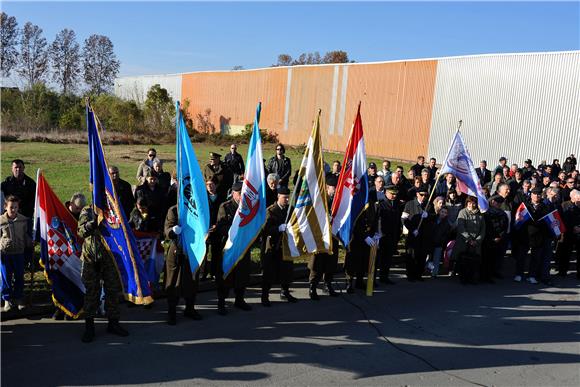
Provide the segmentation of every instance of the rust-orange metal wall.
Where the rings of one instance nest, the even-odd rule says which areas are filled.
[[[282,142],[293,145],[306,143],[318,108],[322,108],[321,127],[324,149],[344,152],[358,103],[362,101],[361,112],[365,134],[365,143],[368,155],[413,161],[418,154],[427,154],[435,85],[437,60],[426,60],[365,64],[348,64],[288,67],[231,72],[212,72],[183,74],[181,99],[190,101],[190,113],[195,116],[210,107],[213,122],[217,129],[224,120],[231,125],[242,125],[252,122],[257,101],[262,101],[261,127],[277,132]]]

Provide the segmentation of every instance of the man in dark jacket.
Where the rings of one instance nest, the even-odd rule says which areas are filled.
[[[20,203],[19,212],[23,215],[30,219],[32,219],[34,212],[36,189],[36,184],[33,179],[28,176],[24,173],[25,167],[23,160],[16,159],[11,162],[12,171],[12,175],[7,177],[1,184],[1,189],[5,198],[14,195],[20,199]]]
[[[411,171],[412,169],[414,172],[414,176],[420,176],[422,171],[425,167],[424,163],[425,161],[425,157],[423,156],[418,156],[417,159],[417,163],[411,167]]]
[[[212,250],[212,270],[216,279],[218,298],[218,312],[221,316],[227,314],[225,300],[228,296],[229,288],[234,287],[235,299],[234,306],[247,312],[253,308],[245,302],[245,291],[248,284],[250,276],[251,254],[251,248],[247,251],[243,258],[241,258],[224,280],[223,267],[223,250],[228,238],[228,234],[239,206],[241,196],[242,182],[235,182],[232,187],[232,198],[220,205],[215,228],[215,237],[219,244],[214,256]]]
[[[574,247],[575,247],[577,259],[576,270],[576,277],[580,280],[580,265],[578,264],[580,256],[580,191],[574,189],[570,194],[570,201],[563,203],[562,207],[563,209],[562,216],[566,229],[562,241],[559,245],[557,251],[558,275],[562,277],[566,276],[569,269],[570,261],[570,256]]]
[[[297,300],[290,292],[289,288],[292,281],[293,271],[293,263],[290,261],[284,261],[281,242],[282,235],[286,230],[286,220],[289,207],[288,206],[290,191],[286,186],[281,186],[278,190],[278,197],[277,202],[267,208],[266,217],[266,222],[263,231],[263,237],[265,245],[262,261],[263,274],[262,275],[262,292],[261,301],[262,305],[267,307],[271,306],[269,299],[269,292],[273,283],[280,282],[281,286],[281,292],[280,297],[292,303],[298,302]]]
[[[177,305],[181,296],[185,299],[186,304],[184,316],[195,320],[201,320],[202,316],[195,310],[195,303],[198,286],[199,272],[193,277],[188,257],[183,251],[179,238],[182,230],[179,225],[177,204],[169,208],[165,222],[164,231],[166,238],[170,240],[170,245],[167,253],[165,265],[165,288],[167,296],[168,308],[168,318],[167,323],[170,325],[176,325],[176,315]]]
[[[486,226],[485,228],[486,232],[482,247],[482,261],[480,273],[480,280],[491,283],[494,282],[492,278],[494,276],[496,268],[502,266],[497,262],[502,260],[505,252],[504,246],[508,236],[508,224],[509,220],[505,211],[500,208],[505,199],[499,195],[495,195],[488,200],[490,205],[488,210],[484,215]]]
[[[476,170],[477,175],[480,181],[481,186],[483,186],[489,182],[491,181],[491,172],[487,167],[487,161],[485,160],[481,160],[479,166]]]
[[[146,173],[145,183],[137,188],[135,192],[135,199],[144,198],[147,200],[149,210],[152,216],[154,216],[160,220],[160,227],[163,225],[165,217],[166,205],[166,197],[164,193],[158,185],[158,181],[156,175],[153,174],[153,170],[147,170]]]
[[[285,148],[283,144],[278,144],[276,147],[276,155],[274,156],[268,161],[267,168],[268,173],[274,173],[278,174],[279,178],[279,185],[288,187],[290,176],[292,172],[291,161],[288,157],[285,156]]]
[[[547,284],[551,284],[549,276],[549,261],[552,255],[552,240],[551,233],[547,225],[541,218],[548,214],[548,210],[541,197],[543,191],[539,188],[534,188],[531,193],[531,200],[528,209],[533,220],[528,222],[527,227],[530,249],[531,247],[531,257],[528,281],[533,284],[538,284],[538,279]]]
[[[407,247],[410,252],[411,256],[407,263],[407,279],[412,282],[416,280],[422,281],[422,275],[428,251],[427,245],[424,239],[425,233],[420,230],[422,219],[425,219],[429,216],[426,210],[428,190],[427,185],[422,185],[417,189],[416,198],[407,202],[402,213],[401,217],[405,226],[409,232],[407,239]]]
[[[238,181],[245,171],[245,167],[243,159],[241,155],[237,151],[237,144],[231,144],[230,149],[230,153],[227,154],[224,159],[225,163],[233,174],[234,181]]]
[[[396,186],[392,185],[388,185],[385,189],[385,200],[379,202],[377,215],[380,223],[382,235],[379,242],[378,259],[378,266],[380,269],[380,281],[387,284],[395,284],[389,278],[389,274],[393,256],[396,252],[399,239],[401,235],[402,229],[401,217],[402,209],[400,202],[397,198],[398,190]]]
[[[216,185],[216,191],[223,201],[227,200],[227,195],[233,183],[233,174],[224,162],[220,161],[221,155],[214,152],[210,152],[210,162],[205,167],[203,173],[205,181],[213,179]]]
[[[355,292],[355,287],[358,289],[364,289],[364,277],[368,270],[368,265],[370,250],[371,247],[375,246],[378,241],[378,236],[376,239],[377,226],[376,207],[374,203],[369,203],[359,215],[354,226],[352,239],[345,257],[345,274],[347,282],[347,293],[351,294]]]
[[[135,200],[132,189],[131,184],[124,180],[120,178],[119,170],[117,166],[110,166],[109,171],[114,187],[115,191],[117,194],[126,217],[129,217],[135,205]]]

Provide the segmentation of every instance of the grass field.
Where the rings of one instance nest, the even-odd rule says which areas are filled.
[[[0,144],[1,164],[1,179],[4,180],[11,172],[11,160],[18,158],[23,159],[26,165],[26,174],[35,180],[38,167],[42,169],[50,185],[63,202],[70,199],[73,193],[78,192],[84,193],[90,201],[89,182],[88,146],[81,144],[56,144],[25,142],[4,142]],[[109,145],[104,147],[108,164],[118,166],[122,178],[132,184],[136,184],[136,172],[139,164],[146,156],[146,152],[149,147],[142,145]],[[195,143],[194,148],[201,165],[208,163],[209,152],[217,152],[224,156],[229,150],[229,146],[218,146],[213,144]],[[175,145],[156,145],[157,155],[164,161],[164,170],[171,172],[175,165]],[[293,170],[297,169],[302,159],[302,148],[287,147],[286,155],[291,159]],[[264,156],[267,160],[275,154],[275,144],[264,144],[263,149]],[[325,160],[330,164],[335,160],[343,160],[343,154],[337,153],[325,152]],[[245,159],[247,152],[247,145],[239,145],[238,150]],[[381,160],[376,158],[368,158],[368,162],[374,161],[381,168]],[[393,163],[393,168],[397,165],[403,165],[406,171],[411,164]]]

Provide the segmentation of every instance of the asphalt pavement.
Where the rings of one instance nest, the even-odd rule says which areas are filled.
[[[412,284],[399,277],[396,285],[381,285],[371,298],[362,293],[331,298],[321,293],[321,301],[309,301],[306,280],[295,282],[292,293],[301,299],[296,305],[281,301],[274,290],[271,296],[272,308],[259,306],[259,287],[249,288],[248,299],[254,310],[247,312],[236,309],[228,302],[228,316],[217,315],[215,291],[199,294],[198,307],[205,318],[201,321],[187,320],[180,313],[176,327],[165,324],[165,300],[158,301],[150,311],[140,307],[122,308],[122,323],[131,332],[128,338],[119,338],[106,333],[106,320],[98,320],[96,341],[86,345],[79,340],[84,327],[82,321],[54,321],[48,318],[33,317],[2,322],[1,365],[2,386],[69,386],[145,384],[258,386],[263,385],[296,386],[418,386],[471,386],[580,386],[580,282],[571,276],[549,287],[500,280],[496,284],[462,285],[454,278],[445,277]]]

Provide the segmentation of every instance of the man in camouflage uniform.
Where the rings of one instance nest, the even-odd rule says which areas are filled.
[[[333,287],[332,282],[335,271],[337,266],[338,260],[339,240],[333,236],[333,246],[332,253],[319,253],[312,256],[309,262],[308,267],[310,271],[309,280],[310,283],[309,296],[312,300],[319,300],[319,297],[317,293],[317,285],[324,275],[325,289],[329,295],[334,297],[338,296]],[[329,172],[326,178],[326,183],[328,199],[328,209],[330,213],[337,183],[337,177]]]
[[[262,292],[261,301],[262,305],[267,307],[271,306],[269,299],[269,293],[272,284],[279,281],[282,289],[280,297],[292,303],[297,302],[297,299],[291,295],[289,287],[292,280],[293,270],[293,262],[283,260],[281,238],[286,229],[286,221],[288,210],[288,205],[290,190],[285,186],[281,186],[278,190],[278,201],[266,209],[266,221],[263,232],[263,237],[265,241],[265,247],[262,262],[263,273],[262,278]]]
[[[84,304],[85,320],[85,331],[81,340],[87,343],[93,341],[95,335],[94,318],[100,302],[101,286],[101,279],[104,283],[105,299],[105,307],[108,320],[107,332],[124,337],[129,334],[119,323],[120,314],[119,305],[119,294],[121,290],[121,285],[114,259],[105,246],[99,228],[99,224],[92,207],[88,206],[81,211],[78,223],[78,235],[85,240],[82,247],[82,280],[86,289]]]
[[[249,282],[251,258],[251,247],[245,254],[231,271],[226,279],[223,278],[223,249],[228,238],[228,233],[239,206],[239,202],[241,197],[242,182],[235,182],[232,187],[232,198],[220,205],[217,216],[216,233],[219,239],[219,243],[220,247],[214,257],[212,254],[212,270],[215,275],[217,287],[218,299],[218,312],[221,316],[227,314],[225,303],[230,287],[234,287],[235,299],[234,306],[242,310],[247,311],[252,310],[251,306],[247,304],[244,298],[246,287]]]

